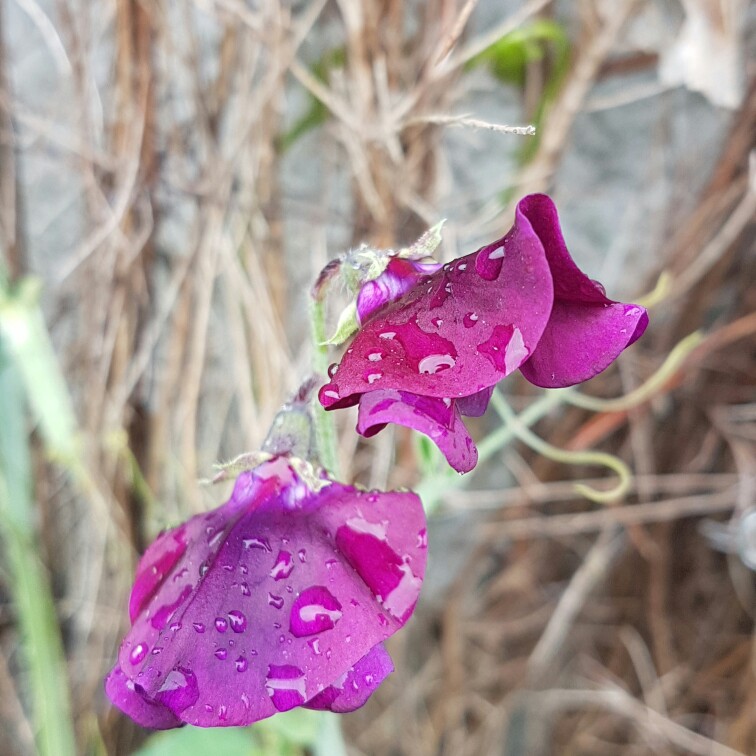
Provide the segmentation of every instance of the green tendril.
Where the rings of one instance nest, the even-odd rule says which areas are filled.
[[[654,288],[649,292],[638,299],[637,304],[647,309],[651,309],[665,300],[672,287],[672,276],[666,271],[662,271],[658,278]]]
[[[590,451],[570,451],[558,448],[543,440],[529,429],[512,410],[499,392],[495,391],[491,399],[491,404],[514,436],[538,453],[559,463],[574,465],[597,465],[605,467],[615,472],[618,478],[617,484],[608,490],[597,490],[585,484],[578,483],[574,485],[575,491],[589,500],[599,503],[609,503],[621,499],[629,489],[632,477],[629,467],[618,457],[604,452]]]
[[[659,368],[641,385],[626,395],[613,399],[605,399],[586,395],[572,389],[566,389],[561,392],[566,402],[581,408],[599,412],[616,412],[625,411],[644,403],[660,392],[668,381],[679,369],[687,357],[704,339],[702,332],[697,331],[682,339],[671,351]]]

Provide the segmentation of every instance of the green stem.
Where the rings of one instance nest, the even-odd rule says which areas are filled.
[[[338,478],[340,469],[338,457],[337,435],[333,416],[322,408],[319,402],[313,401],[313,413],[322,464],[333,477]],[[326,376],[329,365],[328,345],[323,342],[327,341],[325,315],[325,302],[312,298],[310,309],[311,335],[313,355],[312,363],[314,372]]]
[[[471,476],[460,476],[447,468],[444,472],[438,473],[432,477],[425,477],[414,489],[423,502],[427,515],[432,514],[438,507],[446,494],[451,490],[462,488],[470,481]],[[547,392],[527,407],[518,417],[520,424],[526,427],[530,427],[558,407],[566,398],[566,392]],[[518,436],[510,425],[504,424],[484,439],[478,446],[478,464],[485,462],[499,452]]]
[[[325,411],[318,401],[312,401],[313,415],[316,429],[319,451],[322,463],[331,476],[338,479],[340,471],[336,428],[332,414]],[[327,375],[329,360],[326,329],[325,302],[312,297],[310,308],[311,335],[313,355],[313,370],[322,375]],[[327,712],[321,712],[321,737],[313,746],[314,756],[346,756],[347,752],[340,721],[337,714]]]

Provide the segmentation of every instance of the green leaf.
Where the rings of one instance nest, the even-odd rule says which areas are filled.
[[[249,728],[199,728],[188,725],[184,728],[159,733],[151,736],[142,747],[133,756],[216,756],[278,756],[264,748],[257,742]]]
[[[316,740],[322,725],[323,717],[327,715],[317,711],[301,708],[296,708],[289,711],[282,713],[261,721],[252,726],[254,732],[272,735],[282,738],[295,745],[304,747],[311,746]]]
[[[39,283],[32,279],[25,279],[11,291],[0,292],[0,335],[22,378],[28,399],[45,441],[47,452],[65,464],[74,465],[79,456],[79,444],[76,419],[65,381],[59,367],[39,304]]]
[[[442,233],[446,220],[443,219],[436,224],[421,235],[419,239],[406,248],[399,250],[398,257],[414,260],[421,260],[425,258],[431,258],[442,241]]]
[[[31,460],[26,420],[27,406],[21,372],[11,358],[6,342],[0,332],[0,463],[0,533],[4,562],[9,574],[8,586],[12,592],[20,635],[22,656],[28,683],[37,750],[42,756],[74,756],[76,751],[65,661],[59,626],[47,574],[40,558],[34,530],[34,508]]]
[[[356,301],[352,301],[342,312],[338,321],[335,333],[322,344],[337,346],[343,344],[354,334],[359,330],[359,324],[357,310]]]

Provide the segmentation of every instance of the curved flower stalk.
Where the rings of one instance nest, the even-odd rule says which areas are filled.
[[[160,535],[140,560],[129,606],[132,626],[120,648],[117,663],[105,682],[111,701],[142,726],[162,730],[188,723],[203,727],[245,725],[297,706],[343,712],[360,707],[394,668],[382,643],[408,621],[418,597],[426,564],[425,520],[421,503],[415,494],[366,492],[336,482],[309,463],[287,454],[261,455],[262,463],[239,474],[229,502]]]
[[[371,437],[391,421],[429,435],[456,470],[464,473],[475,467],[478,452],[461,419],[484,414],[496,383],[517,369],[533,384],[548,388],[566,387],[588,380],[608,367],[625,348],[640,338],[649,320],[645,308],[608,299],[600,283],[589,279],[574,263],[565,244],[554,204],[546,195],[529,195],[517,205],[514,227],[500,240],[425,275],[415,266],[404,266],[410,287],[400,286],[386,276],[401,277],[403,269],[390,263],[374,282],[364,283],[357,297],[357,315],[361,327],[340,362],[329,370],[330,382],[320,389],[319,400],[328,411],[359,404],[357,431]]]

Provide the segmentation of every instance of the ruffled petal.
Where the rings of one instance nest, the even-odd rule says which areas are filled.
[[[370,650],[367,655],[360,660],[336,683],[326,688],[307,702],[304,707],[321,710],[328,710],[338,713],[346,713],[357,709],[364,705],[372,694],[394,669],[390,656],[383,645],[379,644]]]
[[[468,396],[493,385],[517,368],[535,349],[548,320],[553,305],[553,286],[543,246],[527,218],[518,210],[514,227],[506,236],[474,253],[448,264],[371,318],[358,332],[343,358],[337,372],[320,391],[319,398],[326,410],[354,404],[354,396],[376,390],[398,390],[442,399]]]
[[[223,507],[192,519],[182,527],[187,546],[150,596],[135,602],[142,607],[122,645],[116,670],[111,673],[107,689],[114,703],[146,726],[170,727],[182,722],[203,726],[244,725],[304,703],[338,681],[376,646],[405,624],[417,600],[425,568],[424,517],[420,500],[412,493],[369,493],[328,481],[303,479],[287,458],[279,457],[239,476],[232,497]]]
[[[624,349],[640,337],[648,325],[648,315],[642,307],[630,304],[614,303],[599,306],[568,304],[557,302],[547,328],[531,358],[521,366],[520,370],[525,378],[535,385],[546,388],[566,387],[588,380],[606,369]]]
[[[520,368],[526,379],[539,386],[547,388],[567,387],[590,379],[608,367],[624,349],[640,337],[648,325],[648,315],[644,308],[637,305],[621,303],[607,298],[603,286],[598,282],[590,279],[578,268],[567,249],[560,227],[556,207],[548,196],[535,194],[522,199],[519,206],[542,241],[554,281],[555,300],[551,316],[539,342],[529,359]]]
[[[606,296],[604,288],[599,282],[591,279],[581,271],[570,255],[563,236],[556,207],[551,198],[543,194],[533,194],[525,197],[518,204],[518,210],[528,221],[543,245],[553,280],[555,301],[584,304],[593,304],[598,305],[612,303]]]
[[[366,393],[360,398],[357,427],[358,432],[367,437],[374,435],[391,422],[411,428],[428,436],[438,447],[452,467],[462,473],[467,472],[473,468],[477,462],[477,450],[474,443],[462,421],[454,400],[421,396],[404,391],[384,390]]]
[[[116,666],[107,677],[105,683],[105,689],[108,696],[113,703],[139,725],[146,728],[158,730],[169,729],[181,726],[183,723],[167,708],[162,704],[148,698],[141,694],[138,686],[122,672],[120,666]]]

